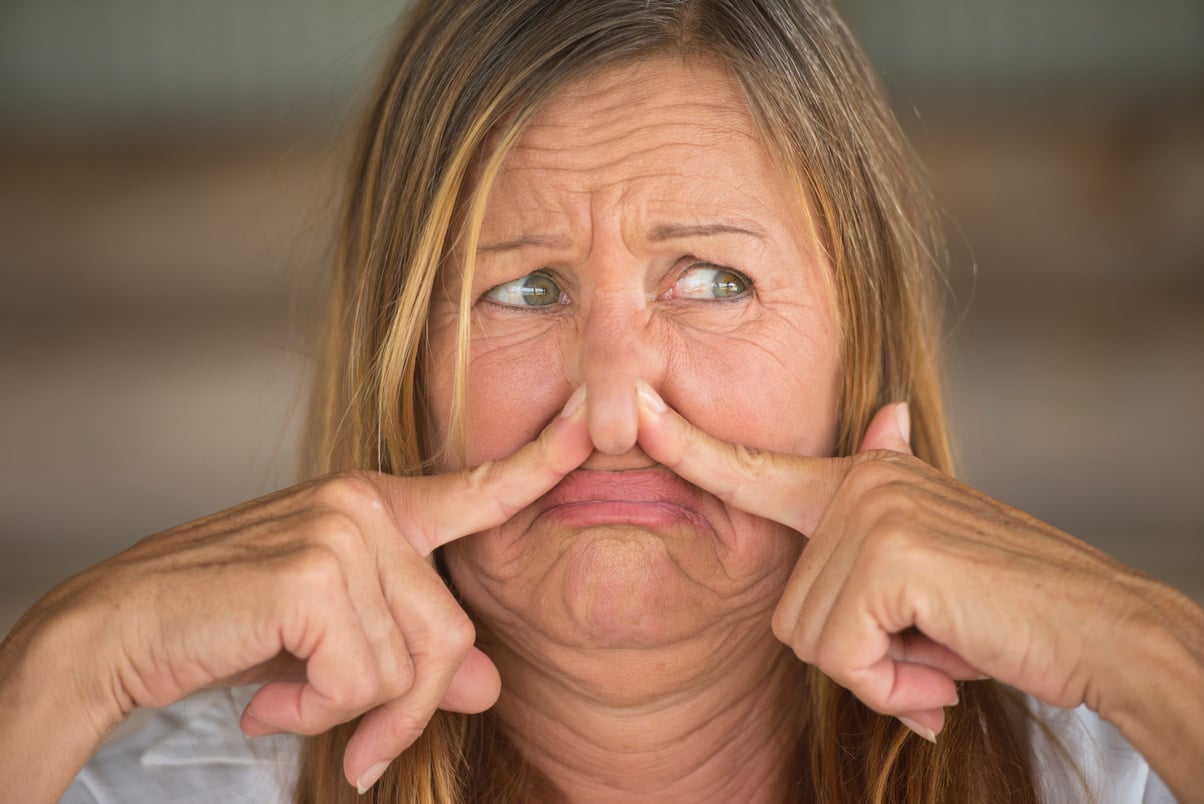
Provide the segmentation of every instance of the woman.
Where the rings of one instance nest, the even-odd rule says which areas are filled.
[[[1033,801],[1053,782],[1069,782],[1071,795],[1169,797],[1129,741],[1182,800],[1198,800],[1195,761],[1204,751],[1197,696],[1204,685],[1204,614],[1183,596],[1113,562],[1082,543],[952,480],[938,391],[931,249],[922,204],[893,124],[855,45],[829,5],[798,0],[617,0],[572,2],[431,0],[413,8],[373,107],[352,173],[310,446],[313,481],[153,537],[54,590],[16,626],[0,655],[0,695],[7,723],[0,750],[5,788],[24,802],[56,798],[112,728],[137,707],[170,705],[205,687],[260,684],[237,725],[254,740],[205,767],[147,768],[133,769],[119,745],[99,755],[68,795],[86,801],[110,778],[124,797],[156,798],[139,774],[183,795],[263,797],[275,777],[296,801],[346,801],[371,788],[374,801]],[[171,709],[147,729],[183,712],[185,745],[235,726],[220,719],[223,703]],[[264,764],[257,740],[285,733],[308,735],[296,767]],[[1091,766],[1082,731],[1118,752],[1104,770]],[[1068,717],[1038,705],[1090,707]]]

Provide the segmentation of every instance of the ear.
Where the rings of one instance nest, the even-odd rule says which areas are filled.
[[[910,416],[909,407],[906,402],[887,404],[877,412],[872,419],[858,448],[858,452],[880,449],[912,454],[910,443]]]

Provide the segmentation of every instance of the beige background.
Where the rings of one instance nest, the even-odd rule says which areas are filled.
[[[146,535],[288,483],[335,200],[346,129],[396,2],[165,4],[135,0],[77,4],[61,0],[12,0],[0,8],[0,594],[0,632],[53,583]],[[1071,1],[1009,4],[929,1],[906,4],[864,1],[843,3],[877,60],[951,222],[950,402],[965,477],[985,489],[1204,599],[1204,75],[1199,4],[1152,0],[1140,18]]]

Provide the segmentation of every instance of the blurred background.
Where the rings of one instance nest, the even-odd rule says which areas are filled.
[[[144,536],[289,483],[349,132],[404,0],[96,0],[0,0],[0,634],[52,584]],[[949,394],[963,477],[991,494],[1034,513],[1204,601],[1204,5],[1198,0],[909,0],[845,0],[839,4],[876,62],[948,219],[950,241]]]

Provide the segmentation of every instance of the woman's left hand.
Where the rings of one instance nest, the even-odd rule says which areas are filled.
[[[1130,569],[1079,540],[946,476],[910,454],[906,405],[887,405],[873,418],[858,454],[849,458],[810,458],[753,450],[715,440],[666,407],[652,389],[641,384],[640,446],[654,459],[733,506],[789,526],[809,538],[773,618],[773,632],[804,661],[813,664],[877,712],[898,716],[930,740],[944,725],[943,707],[957,703],[955,681],[990,676],[1057,707],[1086,705],[1119,727],[1174,788],[1173,776],[1191,766],[1204,742],[1198,714],[1200,682],[1204,675],[1204,614],[1186,597]]]

